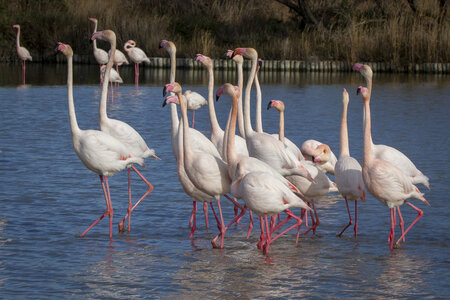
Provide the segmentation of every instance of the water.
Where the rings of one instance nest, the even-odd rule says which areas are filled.
[[[350,228],[342,239],[335,236],[348,221],[343,198],[333,193],[317,204],[321,222],[316,237],[306,236],[296,246],[294,235],[290,234],[274,242],[267,257],[256,248],[259,229],[258,222],[249,240],[245,239],[249,217],[227,231],[224,250],[211,249],[210,240],[218,233],[210,211],[210,229],[206,232],[201,209],[198,215],[198,228],[194,239],[190,241],[188,223],[192,204],[178,183],[175,160],[171,150],[169,108],[162,108],[162,86],[168,79],[168,71],[147,69],[141,72],[141,84],[137,91],[132,84],[122,86],[108,112],[109,116],[127,122],[137,129],[162,160],[148,162],[143,173],[156,188],[134,211],[131,234],[117,234],[117,222],[126,214],[127,198],[126,174],[122,172],[109,178],[115,215],[113,243],[109,242],[107,221],[101,221],[83,239],[79,236],[87,226],[104,212],[105,204],[97,175],[86,169],[73,152],[68,121],[65,65],[49,66],[34,64],[27,67],[27,86],[20,86],[20,65],[0,65],[3,75],[0,81],[0,152],[0,294],[2,298],[117,298],[273,298],[446,298],[450,297],[449,274],[449,244],[448,159],[446,151],[449,147],[450,77],[434,75],[375,75],[372,102],[373,142],[391,145],[407,154],[430,179],[432,190],[421,187],[432,207],[412,201],[426,213],[408,234],[406,244],[394,251],[388,249],[389,210],[370,195],[359,207],[359,236],[356,242]],[[271,99],[283,99],[286,105],[286,136],[298,144],[312,137],[328,144],[338,154],[342,87],[350,92],[349,118],[350,154],[362,161],[362,101],[354,92],[363,82],[360,74],[294,74],[266,73],[262,74],[263,106]],[[100,92],[96,66],[75,66],[75,106],[80,127],[98,129],[97,111]],[[206,96],[206,72],[179,71],[177,76],[185,89],[191,88]],[[263,109],[264,131],[274,132],[278,129],[277,112]],[[219,120],[223,127],[230,101],[226,96],[215,104]],[[196,113],[196,127],[209,135],[207,109]],[[233,72],[217,72],[216,85],[235,80]],[[135,198],[145,192],[143,183],[133,176],[133,193]],[[403,205],[404,219],[408,225],[417,214]],[[232,219],[233,208],[223,200],[226,221]],[[132,67],[122,71],[125,82],[133,82]]]

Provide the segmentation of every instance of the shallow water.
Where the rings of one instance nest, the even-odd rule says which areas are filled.
[[[359,229],[356,241],[350,227],[342,239],[335,236],[348,221],[344,200],[337,194],[328,195],[317,205],[321,223],[315,236],[303,236],[296,246],[294,232],[279,239],[270,247],[270,256],[265,256],[255,247],[260,233],[258,221],[249,240],[245,239],[249,217],[227,231],[224,250],[211,249],[210,241],[218,232],[210,209],[210,230],[206,230],[200,208],[195,238],[190,241],[188,223],[193,203],[183,192],[177,177],[175,160],[171,149],[169,107],[162,108],[162,87],[168,79],[168,70],[142,70],[139,89],[134,88],[132,68],[123,69],[122,75],[128,84],[121,85],[108,109],[109,116],[127,122],[137,129],[162,160],[148,162],[143,173],[156,188],[133,212],[131,233],[118,234],[116,225],[127,211],[127,175],[123,171],[109,179],[115,216],[113,242],[109,242],[107,221],[101,221],[83,238],[79,237],[87,226],[104,212],[105,204],[98,176],[85,168],[73,151],[67,112],[66,67],[62,65],[49,66],[34,64],[27,67],[27,86],[20,86],[20,65],[1,65],[0,94],[0,170],[0,295],[4,298],[145,298],[346,298],[446,298],[450,296],[449,275],[450,257],[448,249],[449,244],[448,157],[445,152],[449,147],[450,77],[435,75],[375,75],[372,102],[373,142],[391,145],[407,154],[430,179],[431,192],[420,186],[431,206],[411,201],[424,211],[424,216],[406,236],[406,244],[393,251],[388,249],[389,210],[371,196],[358,206]],[[362,100],[354,92],[363,82],[360,74],[299,74],[263,73],[261,77],[264,108],[270,99],[284,99],[286,106],[286,136],[298,144],[307,139],[314,138],[330,145],[338,156],[342,87],[350,92],[349,119],[350,153],[360,161],[362,156]],[[100,94],[97,66],[75,66],[75,104],[79,124],[82,129],[98,129],[97,111]],[[207,95],[207,72],[179,71],[176,77],[183,86]],[[274,132],[278,129],[277,112],[263,109],[264,130]],[[196,112],[196,127],[209,136],[207,108]],[[223,125],[231,102],[226,96],[215,104],[219,121]],[[216,86],[235,79],[233,72],[216,72]],[[146,192],[143,183],[133,176],[133,194],[135,198]],[[417,214],[406,206],[402,206],[407,225]],[[233,213],[231,205],[222,199],[226,220],[231,220]]]

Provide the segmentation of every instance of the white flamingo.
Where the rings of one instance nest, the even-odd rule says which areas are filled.
[[[334,174],[334,170],[337,159],[335,155],[327,144],[324,144],[316,140],[311,139],[304,141],[300,149],[305,159],[313,162],[315,166],[325,173]]]
[[[183,127],[183,136],[184,162],[185,170],[189,178],[195,186],[207,194],[214,196],[218,203],[220,219],[218,223],[221,233],[211,241],[214,247],[219,247],[217,243],[218,238],[221,237],[220,248],[223,248],[224,237],[226,229],[237,219],[237,217],[227,226],[224,225],[223,217],[220,202],[220,196],[224,195],[230,192],[230,187],[231,181],[229,177],[227,165],[222,159],[203,152],[195,152],[191,149],[189,137],[189,129],[186,106],[183,99],[181,86],[176,82],[172,84],[165,84],[164,93],[169,92],[173,92],[178,96],[182,113]],[[230,199],[237,206],[244,210],[237,202]]]
[[[348,199],[355,202],[355,215],[354,236],[357,237],[357,200],[360,199],[365,203],[365,188],[362,176],[362,170],[361,166],[357,160],[350,156],[347,123],[347,109],[349,101],[349,95],[344,87],[342,94],[342,99],[343,107],[340,131],[340,149],[339,158],[334,168],[335,176],[335,180],[339,191],[345,199],[348,214],[349,218],[349,222],[337,236],[341,236],[348,227],[352,224],[352,220],[348,203]]]
[[[405,199],[415,198],[429,205],[428,201],[423,196],[415,185],[413,185],[409,177],[400,169],[389,162],[376,158],[373,154],[373,146],[371,140],[371,124],[370,101],[370,92],[367,88],[359,87],[357,92],[360,92],[364,103],[364,114],[365,118],[364,131],[364,150],[362,170],[363,180],[368,191],[383,204],[390,208],[391,226],[390,234],[388,240],[391,250],[394,246],[396,217],[395,208],[399,211],[400,225],[403,233],[395,244],[396,248],[400,242],[404,238],[406,234],[412,227],[423,215],[423,211],[416,207]],[[400,207],[404,202],[418,212],[418,216],[404,232],[403,230],[403,219],[400,212]]]
[[[114,62],[111,58],[107,65],[105,75],[105,82],[103,86],[102,94],[99,107],[99,121],[101,131],[113,136],[124,144],[134,156],[144,159],[150,157],[155,159],[159,159],[156,155],[154,150],[149,148],[144,140],[136,130],[128,124],[120,120],[112,119],[107,116],[107,91],[109,78]],[[147,179],[133,166],[130,166],[148,186],[147,192],[137,201],[135,205],[132,205],[131,196],[130,173],[130,168],[128,168],[129,198],[129,203],[127,215],[124,218],[119,224],[119,231],[123,231],[123,226],[124,222],[128,217],[128,233],[130,230],[131,218],[131,214],[139,203],[153,190],[153,187]],[[116,49],[116,36],[114,32],[110,30],[106,30],[104,31],[97,32],[92,36],[92,40],[100,39],[109,42],[111,45],[111,51],[113,55]]]
[[[184,99],[187,106],[187,110],[192,110],[193,112],[192,128],[194,128],[194,125],[195,111],[204,106],[208,104],[207,100],[200,94],[194,91],[188,90],[186,90],[183,95],[185,99]],[[179,105],[179,101],[177,100],[176,100],[175,104]]]
[[[109,81],[111,85],[111,91],[112,101],[114,101],[114,85],[116,84],[123,83],[123,80],[118,72],[113,68],[112,68],[110,72],[110,76]],[[106,65],[101,65],[100,70],[100,76],[101,82],[103,82],[105,75],[106,69],[107,69]]]
[[[15,24],[14,26],[13,24],[13,28],[17,28],[16,45],[16,47],[17,53],[22,63],[22,84],[25,84],[26,60],[28,60],[32,61],[32,58],[29,52],[25,47],[21,47],[20,44],[20,26],[19,24]]]
[[[392,147],[385,145],[379,144],[377,145],[373,144],[372,138],[370,135],[370,140],[372,152],[375,158],[383,160],[395,166],[401,170],[406,174],[413,184],[421,184],[425,186],[430,189],[429,181],[428,177],[424,175],[406,155],[400,151]],[[353,66],[353,70],[359,71],[364,78],[366,82],[369,95],[371,97],[372,89],[372,84],[373,74],[372,70],[369,66],[358,63]]]
[[[220,154],[210,140],[199,131],[192,128],[191,127],[189,136],[191,140],[190,140],[193,151],[200,152],[205,152],[220,158]],[[178,136],[179,124],[179,120],[175,102],[170,104],[171,120],[171,135],[172,149],[175,157],[178,161],[179,153]],[[176,74],[176,47],[174,43],[166,40],[162,40],[159,45],[159,48],[163,48],[169,53],[171,66],[170,73],[170,83],[174,83]],[[197,207],[195,197],[193,200],[193,208],[189,224],[190,227],[195,221]],[[209,228],[207,213],[208,209],[207,203],[205,201],[203,207],[205,218],[206,227]],[[178,176],[184,176],[185,170],[177,170],[183,174]],[[184,169],[184,165],[176,164]],[[163,108],[166,104],[166,101],[163,102]],[[189,192],[186,193],[190,196]],[[177,101],[178,103],[178,96]]]
[[[136,163],[142,166],[145,166],[143,158],[135,156],[129,151],[125,145],[115,138],[104,132],[96,130],[81,130],[77,123],[73,97],[73,52],[70,46],[62,43],[58,43],[57,49],[63,53],[66,57],[68,62],[68,78],[67,82],[68,88],[68,107],[73,146],[76,154],[86,167],[99,175],[101,181],[107,208],[103,215],[93,222],[80,236],[83,236],[95,225],[107,215],[109,216],[109,234],[111,240],[112,238],[112,228],[113,210],[107,177],[112,175]]]
[[[108,53],[104,50],[100,48],[97,47],[97,44],[95,40],[93,42],[93,52],[95,59],[99,65],[100,67],[100,73],[101,71],[101,67],[102,65],[106,65],[108,63],[109,59]],[[89,18],[90,21],[94,23],[94,29],[93,33],[96,33],[97,31],[98,20],[95,18]],[[101,77],[101,82],[103,82],[103,77]]]
[[[136,42],[132,40],[128,40],[124,45],[124,49],[127,53],[132,62],[134,62],[135,66],[135,84],[138,85],[139,77],[139,64],[145,62],[149,63],[150,65],[150,60],[142,49],[136,47]]]

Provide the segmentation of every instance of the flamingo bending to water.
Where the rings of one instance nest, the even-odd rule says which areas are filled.
[[[17,53],[22,63],[22,84],[25,84],[25,78],[26,64],[26,60],[28,60],[32,61],[32,58],[29,52],[25,47],[21,47],[20,44],[20,25],[16,24],[12,26],[14,27],[12,28],[17,28],[16,45],[16,47]]]
[[[112,238],[112,228],[113,210],[107,177],[112,175],[136,163],[142,166],[145,166],[143,158],[134,156],[122,142],[108,134],[104,132],[96,130],[81,130],[78,125],[76,118],[73,95],[73,52],[71,46],[59,42],[56,48],[66,56],[68,63],[68,77],[67,81],[68,91],[68,105],[70,125],[74,150],[78,157],[87,168],[99,175],[105,197],[107,210],[80,235],[83,236],[94,226],[107,215],[109,216],[109,234],[111,240]],[[108,78],[108,73],[105,78]]]
[[[122,121],[108,118],[106,106],[108,82],[103,84],[103,89],[99,109],[99,117],[100,129],[104,132],[116,138],[124,144],[134,156],[144,159],[150,157],[156,159],[160,159],[156,155],[154,150],[149,148],[144,140],[138,132],[133,127]],[[123,223],[128,217],[128,233],[130,230],[131,218],[131,214],[139,203],[153,190],[153,187],[147,179],[133,166],[130,166],[148,186],[147,192],[133,205],[131,199],[130,168],[128,168],[129,196],[129,202],[128,211],[125,217],[119,224],[119,231],[123,232]],[[91,39],[94,40],[99,39],[107,41],[111,44],[111,53],[114,54],[116,47],[116,36],[114,32],[110,30],[107,30],[94,33]],[[105,80],[107,81],[114,63],[113,59],[110,59],[107,65],[105,75]]]

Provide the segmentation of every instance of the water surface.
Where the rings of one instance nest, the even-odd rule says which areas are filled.
[[[431,206],[411,200],[424,211],[424,216],[407,235],[405,245],[394,251],[388,249],[389,210],[370,195],[359,207],[359,236],[355,241],[350,228],[342,239],[335,236],[348,221],[344,200],[337,194],[327,195],[317,206],[321,222],[316,236],[303,236],[297,246],[293,233],[281,238],[272,244],[269,256],[265,256],[255,247],[260,233],[258,222],[250,238],[245,239],[249,217],[227,231],[224,250],[211,249],[210,240],[218,233],[210,210],[210,228],[206,231],[202,214],[198,215],[198,228],[193,240],[189,239],[188,222],[193,203],[183,192],[177,177],[175,160],[171,150],[169,107],[162,108],[162,87],[168,80],[168,70],[141,70],[141,84],[137,90],[133,84],[133,68],[125,68],[121,72],[125,82],[108,108],[108,116],[125,121],[137,129],[162,160],[148,162],[143,173],[156,188],[133,213],[131,233],[118,234],[116,225],[127,211],[127,179],[125,171],[109,178],[115,215],[113,243],[109,242],[107,221],[100,222],[83,239],[79,236],[87,226],[104,212],[105,204],[98,176],[85,168],[73,151],[67,111],[66,66],[30,64],[27,68],[27,85],[21,86],[20,65],[1,65],[0,92],[0,170],[0,295],[4,298],[140,298],[305,298],[446,298],[450,297],[449,276],[449,244],[448,157],[445,150],[449,148],[450,77],[439,75],[375,75],[372,102],[373,141],[393,146],[407,154],[430,179],[431,192],[420,186]],[[349,121],[350,153],[361,162],[362,154],[362,100],[354,92],[363,82],[360,74],[282,73],[262,73],[263,107],[272,99],[284,99],[286,106],[286,136],[299,145],[306,139],[314,138],[330,145],[338,156],[342,87],[350,92]],[[98,129],[97,110],[101,92],[98,82],[98,67],[77,65],[75,69],[75,105],[80,128]],[[177,76],[184,89],[192,89],[206,96],[206,71],[178,71]],[[277,112],[263,109],[264,131],[275,132],[278,127]],[[196,113],[196,127],[209,136],[209,119],[206,107]],[[216,105],[219,122],[223,126],[231,101],[224,96]],[[234,72],[216,72],[216,86],[236,80]],[[135,198],[145,192],[145,185],[133,175],[133,194]],[[417,214],[404,205],[402,211],[408,225]],[[223,199],[226,220],[232,220],[233,208]]]

